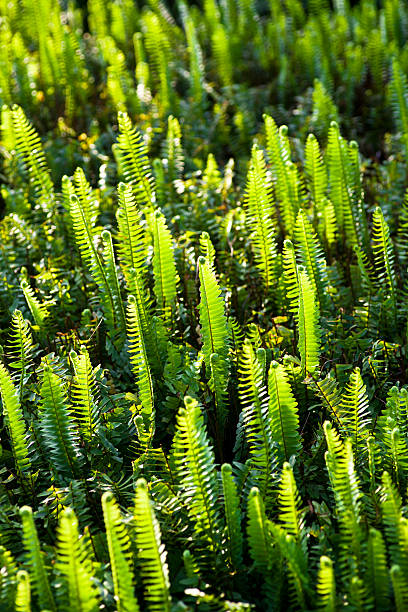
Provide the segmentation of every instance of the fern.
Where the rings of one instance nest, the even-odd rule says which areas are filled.
[[[84,441],[89,442],[91,441],[98,427],[100,419],[100,413],[97,401],[97,393],[95,375],[90,360],[88,352],[83,345],[78,356],[73,350],[70,355],[74,368],[75,375],[74,376],[71,389],[71,396],[76,418],[79,424],[80,434]]]
[[[401,133],[406,155],[408,151],[408,105],[407,101],[408,85],[406,77],[401,68],[400,62],[395,57],[392,63],[392,79],[390,84],[391,100],[395,120]]]
[[[287,375],[283,366],[273,361],[270,367],[268,377],[269,408],[269,412],[271,423],[271,430],[274,441],[278,444],[280,458],[288,461],[292,455],[296,455],[299,451],[301,447],[300,437],[298,431],[299,424],[297,404],[292,392]]]
[[[256,262],[264,281],[266,294],[274,286],[276,278],[275,267],[275,262],[277,254],[275,239],[275,228],[273,218],[272,186],[267,175],[265,160],[262,151],[253,146],[250,167],[248,173],[245,201],[248,224],[252,237]]]
[[[30,581],[28,573],[24,570],[20,570],[17,574],[17,586],[15,602],[15,608],[16,612],[31,612],[31,596]]]
[[[15,136],[17,151],[21,156],[34,187],[35,194],[41,199],[47,200],[54,198],[54,189],[39,136],[36,131],[27,119],[22,108],[15,104],[12,109],[13,128]]]
[[[45,325],[45,320],[50,316],[50,312],[45,304],[40,302],[35,295],[33,290],[25,279],[23,279],[20,284],[22,290],[28,306],[33,317],[35,323],[40,329],[44,329]]]
[[[9,367],[17,371],[19,378],[19,397],[21,402],[23,394],[24,387],[28,380],[33,366],[34,347],[32,335],[28,323],[24,318],[20,310],[15,310],[12,315],[11,326],[7,350],[8,362]]]
[[[79,200],[76,196],[71,196],[70,201],[70,212],[75,234],[75,239],[83,260],[98,286],[100,293],[107,325],[114,339],[115,338],[117,325],[121,330],[123,326],[122,318],[123,316],[122,307],[122,302],[119,302],[118,290],[115,283],[112,288],[110,284],[110,277],[112,276],[114,263],[109,238],[108,243],[109,252],[104,253],[108,258],[107,267],[103,264],[95,245],[92,232],[83,209]]]
[[[270,536],[264,505],[258,489],[254,487],[251,490],[248,500],[248,540],[250,549],[250,553],[255,565],[260,572],[265,573],[269,573],[273,564],[273,551],[271,535]]]
[[[327,306],[328,284],[328,279],[325,260],[317,238],[314,233],[311,225],[304,211],[300,210],[298,214],[294,231],[294,236],[296,240],[296,252],[298,263],[304,267],[318,299],[321,309]]]
[[[304,523],[300,508],[300,498],[292,468],[286,461],[283,465],[279,493],[280,521],[288,534],[294,538],[296,542],[302,545],[304,549],[305,539]]]
[[[226,422],[225,395],[228,384],[229,370],[228,347],[228,331],[223,298],[213,271],[210,264],[204,257],[200,257],[198,262],[200,282],[200,292],[201,300],[199,305],[201,333],[203,340],[203,347],[202,347],[207,374],[211,379],[215,394],[217,411],[219,418],[220,429],[222,434]]]
[[[117,146],[121,166],[126,182],[130,183],[134,186],[136,201],[142,209],[146,207],[149,212],[154,208],[155,200],[155,186],[148,159],[145,145],[141,136],[133,126],[127,113],[125,112],[118,112],[119,136]]]
[[[63,477],[74,476],[81,458],[78,446],[78,440],[72,415],[67,402],[67,394],[65,386],[50,364],[46,360],[43,364],[43,373],[41,387],[41,417],[40,426],[43,443],[49,454],[51,466],[55,471]]]
[[[139,390],[139,396],[142,407],[142,411],[149,423],[152,418],[154,407],[154,397],[153,386],[143,335],[140,313],[140,306],[137,298],[133,296],[129,296],[127,311],[127,326],[128,332],[130,357]]]
[[[389,227],[385,220],[381,209],[377,207],[374,212],[373,217],[373,248],[375,263],[375,271],[378,280],[386,285],[390,301],[390,306],[392,315],[395,321],[397,315],[396,308],[397,308],[396,281],[394,263],[394,255],[392,245],[390,239]]]
[[[145,273],[145,262],[147,255],[147,242],[145,230],[142,221],[142,216],[137,207],[131,184],[120,183],[118,187],[118,193],[119,205],[116,215],[119,231],[117,239],[119,258],[126,280],[130,293],[135,294],[132,278],[131,271],[135,269],[142,280]]]
[[[65,611],[72,610],[78,610],[78,612],[97,612],[99,605],[97,591],[92,579],[93,573],[85,550],[82,546],[79,537],[78,522],[74,512],[71,508],[67,508],[62,511],[58,526],[58,553],[56,565],[61,577],[62,585],[62,590],[60,594],[60,601],[58,609]]]
[[[299,335],[298,348],[301,358],[301,362],[302,370],[305,375],[313,375],[319,364],[319,358],[320,330],[318,321],[319,313],[314,291],[313,286],[305,270],[300,268],[299,271],[299,306],[297,320]]]
[[[121,516],[119,508],[111,492],[105,492],[102,498],[102,505],[111,566],[115,597],[115,602],[118,612],[138,612],[139,608],[134,592],[133,575],[133,570],[131,562],[130,541],[124,522]]]
[[[134,514],[135,522],[135,540],[138,551],[138,558],[141,563],[141,573],[145,591],[145,599],[149,610],[158,611],[170,611],[171,603],[169,591],[170,587],[165,549],[161,542],[161,537],[159,525],[155,516],[151,501],[149,497],[145,480],[140,479],[136,484],[135,510]]]
[[[190,519],[197,537],[206,543],[204,556],[215,562],[216,555],[220,553],[222,524],[218,504],[218,483],[213,452],[208,440],[200,407],[197,401],[187,396],[184,401],[185,407],[181,408],[178,415],[176,435],[173,446],[173,454],[180,480],[181,489]]]
[[[319,598],[319,609],[323,610],[326,612],[335,612],[336,608],[336,585],[332,562],[330,558],[325,556],[321,556],[320,561],[317,582],[317,590]]]
[[[0,363],[0,392],[3,409],[3,413],[9,433],[12,450],[17,470],[22,477],[27,476],[31,466],[29,455],[29,442],[27,435],[25,423],[17,389],[15,387],[11,377],[4,365]]]
[[[285,285],[286,293],[286,297],[289,307],[289,311],[297,314],[299,306],[299,291],[298,266],[297,266],[295,250],[293,244],[290,240],[285,240],[284,244],[282,260],[283,270],[283,281]]]
[[[42,609],[52,610],[56,610],[56,607],[43,557],[40,546],[40,542],[38,536],[33,517],[32,508],[25,506],[20,509],[20,515],[22,520],[23,536],[23,542],[27,557],[33,590],[37,594],[39,603]]]
[[[175,311],[175,304],[177,293],[177,284],[179,280],[174,259],[172,240],[170,232],[166,225],[164,217],[157,211],[154,216],[153,225],[154,246],[153,265],[153,271],[155,280],[154,289],[157,300],[158,309],[164,313],[166,319],[171,319],[171,313]]]
[[[228,464],[223,464],[221,471],[223,489],[226,526],[225,533],[226,537],[229,561],[232,567],[238,569],[242,563],[243,547],[243,540],[241,530],[241,513],[239,505],[239,501],[236,484],[232,474],[232,467]]]
[[[307,138],[305,149],[305,169],[309,182],[309,187],[312,200],[317,210],[320,210],[327,191],[327,171],[324,163],[322,157],[318,141],[313,134],[309,134]]]
[[[367,576],[369,584],[368,592],[376,610],[383,610],[389,608],[389,579],[388,574],[384,540],[380,532],[372,528],[369,533],[367,552]]]
[[[272,433],[267,393],[264,385],[262,368],[260,362],[256,357],[251,343],[246,339],[243,346],[239,370],[239,385],[240,399],[243,406],[242,422],[249,450],[251,468],[255,470],[255,477],[264,496],[267,504],[270,500],[268,495],[272,486],[276,464],[276,455],[275,444]]]
[[[352,440],[353,448],[356,451],[361,451],[369,432],[368,427],[371,421],[371,416],[368,409],[369,402],[368,400],[367,391],[360,374],[360,371],[357,367],[350,376],[349,382],[343,392],[340,408],[341,414],[340,419],[346,435]]]
[[[324,428],[328,449],[326,456],[326,463],[329,474],[331,485],[335,498],[341,530],[341,536],[342,554],[341,559],[346,568],[347,559],[351,556],[358,569],[362,556],[361,500],[362,496],[359,486],[359,481],[354,466],[354,459],[351,444],[349,440],[343,445],[330,423],[326,421]]]

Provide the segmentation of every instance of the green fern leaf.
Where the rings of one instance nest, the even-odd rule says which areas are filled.
[[[133,570],[131,562],[130,541],[121,513],[112,493],[108,491],[103,494],[102,499],[102,506],[108,544],[111,568],[114,586],[115,602],[118,612],[139,612],[139,607],[134,592]]]
[[[23,477],[30,471],[31,464],[29,457],[28,439],[22,410],[20,404],[18,392],[7,369],[0,362],[0,393],[2,401],[3,413],[9,432],[11,445],[17,470]]]
[[[319,364],[319,358],[320,330],[318,321],[319,313],[313,286],[305,270],[299,267],[299,307],[297,319],[299,337],[298,348],[301,358],[302,372],[306,375],[313,375]]]
[[[190,519],[197,537],[206,541],[205,555],[213,564],[216,556],[220,553],[222,524],[218,504],[218,481],[213,452],[208,440],[200,407],[197,401],[190,397],[184,397],[185,407],[180,409],[177,421],[177,429],[173,447],[174,458],[180,479],[180,485]]]
[[[40,543],[35,525],[31,507],[25,506],[20,509],[20,515],[22,520],[23,536],[23,542],[26,553],[34,592],[37,593],[38,599],[41,609],[48,610],[56,610],[55,603],[47,573],[43,557],[43,553],[41,552]]]
[[[135,526],[135,540],[138,552],[138,557],[141,563],[141,573],[145,591],[145,600],[147,604],[147,609],[156,612],[170,612],[171,602],[169,591],[170,587],[168,571],[166,560],[166,553],[162,543],[160,530],[147,489],[146,480],[140,479],[136,484],[135,508],[134,512]]]
[[[153,212],[155,205],[155,185],[148,158],[145,144],[141,135],[132,125],[130,118],[126,112],[118,112],[119,135],[117,145],[117,149],[122,171],[124,175],[126,182],[132,184],[137,202],[142,211],[145,207],[148,212]]]
[[[76,418],[79,424],[79,428],[81,436],[87,442],[91,441],[98,427],[100,416],[100,412],[97,403],[97,394],[95,376],[86,347],[82,346],[79,355],[72,351],[70,355],[74,368],[75,375],[72,382],[71,393],[71,398]]]
[[[152,221],[153,226],[154,246],[153,256],[154,290],[157,300],[158,309],[163,312],[167,320],[171,319],[171,315],[175,309],[175,304],[177,293],[177,284],[179,280],[174,259],[173,247],[171,234],[161,213],[156,211]]]
[[[29,575],[25,570],[20,570],[17,574],[17,586],[15,604],[15,612],[31,612],[31,595],[30,580]]]
[[[97,612],[99,605],[96,587],[93,582],[92,568],[80,543],[77,519],[74,512],[71,508],[65,508],[61,514],[58,526],[58,545],[56,566],[62,578],[62,587],[60,591],[58,610],[62,612],[76,611],[81,612]]]
[[[297,455],[301,447],[300,437],[298,432],[299,424],[297,403],[292,392],[285,369],[283,366],[273,361],[270,367],[268,377],[269,409],[272,436],[279,448],[279,457],[284,460],[288,461],[292,455]]]
[[[318,609],[327,612],[336,612],[337,607],[336,604],[336,588],[335,577],[333,569],[333,564],[330,558],[325,556],[321,556],[320,561],[317,582],[317,590],[319,601]]]
[[[63,477],[74,476],[81,457],[78,446],[77,435],[72,415],[68,406],[66,389],[60,378],[53,370],[50,364],[45,361],[44,364],[42,382],[40,391],[41,399],[40,427],[44,446],[48,451],[52,467]]]
[[[224,505],[226,521],[226,538],[228,551],[229,561],[232,567],[238,570],[242,564],[243,544],[243,540],[241,530],[241,514],[237,489],[232,473],[232,467],[228,464],[223,464],[221,471],[224,499]]]

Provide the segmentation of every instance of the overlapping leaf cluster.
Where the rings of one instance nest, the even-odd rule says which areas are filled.
[[[291,0],[266,2],[209,0],[199,4],[115,1],[0,0],[0,96],[1,108],[0,335],[0,610],[13,611],[339,610],[408,610],[408,306],[408,170],[408,9],[405,1]]]

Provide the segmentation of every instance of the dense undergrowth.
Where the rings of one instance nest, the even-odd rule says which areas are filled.
[[[363,0],[351,8],[347,0],[269,0],[205,0],[199,4],[89,0],[88,4],[53,0],[0,0],[1,202],[0,242],[1,448],[0,487],[0,610],[136,611],[231,610],[408,610],[408,379],[407,375],[408,225],[407,159],[408,151],[408,6],[404,0]]]

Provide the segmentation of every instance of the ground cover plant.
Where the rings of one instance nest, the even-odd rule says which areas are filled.
[[[0,242],[0,611],[107,611],[338,610],[408,610],[408,306],[408,80],[408,4],[403,0],[307,0],[205,0],[201,3],[121,0],[104,1],[0,0],[1,201]]]

